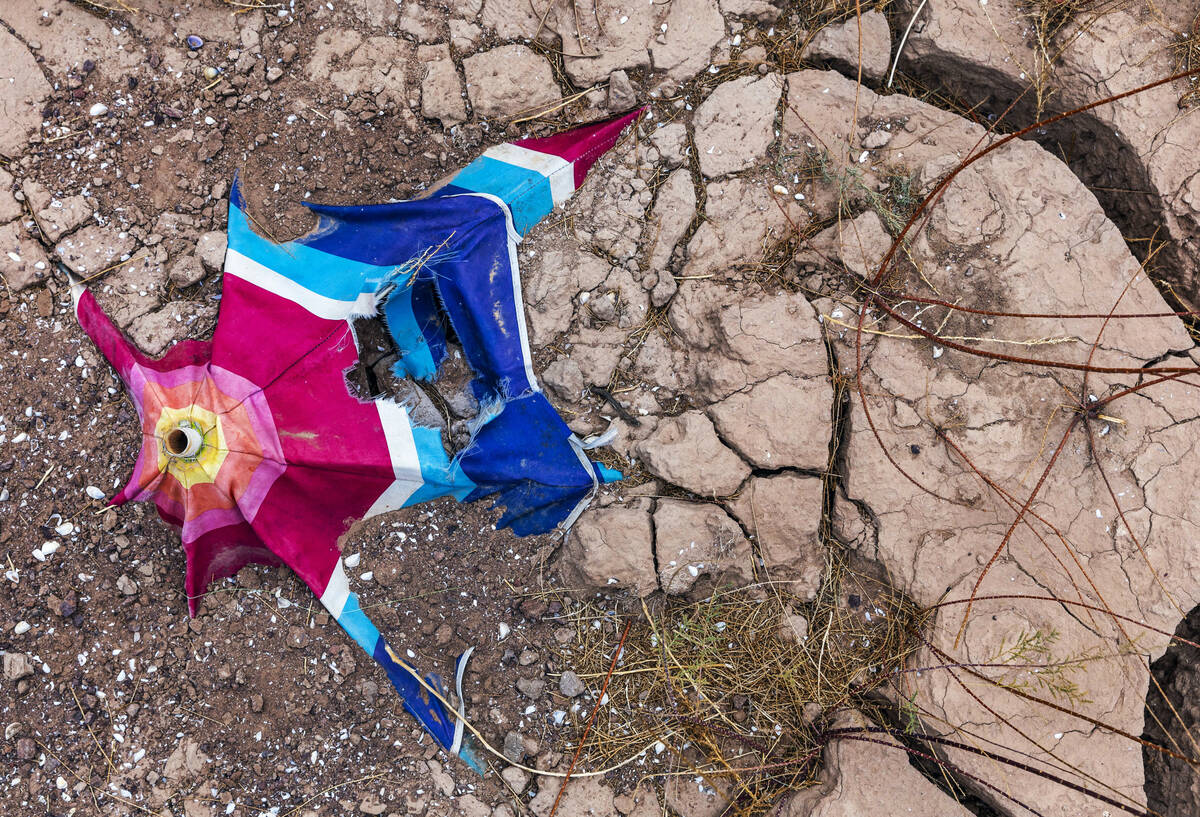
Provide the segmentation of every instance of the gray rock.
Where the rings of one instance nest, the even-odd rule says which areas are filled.
[[[555,82],[550,63],[544,58],[526,46],[514,44],[499,47],[467,58],[463,62],[469,100],[475,113],[483,117],[506,117],[549,107],[561,100],[561,92]]]
[[[721,0],[720,5],[722,12],[728,15],[733,15],[747,17],[763,23],[775,22],[781,15],[786,3],[782,0],[775,0],[771,3],[766,0]]]
[[[546,681],[541,678],[526,678],[522,677],[517,680],[516,687],[522,694],[528,698],[535,700],[541,696],[546,686]]]
[[[796,377],[789,374],[781,374],[751,385],[710,407],[708,413],[721,439],[755,467],[770,470],[791,467],[818,470],[823,468],[829,459],[829,442],[832,431],[830,413],[822,411],[797,411],[797,406],[826,406],[834,398],[830,379],[822,374],[816,377]]]
[[[725,24],[716,0],[672,0],[662,31],[650,44],[651,59],[655,70],[665,71],[671,80],[682,82],[701,72],[709,65],[713,50],[725,35]]]
[[[559,681],[559,689],[562,694],[569,698],[573,698],[583,694],[586,690],[586,686],[575,672],[571,670],[566,670],[561,675]]]
[[[25,653],[8,652],[3,655],[3,677],[9,681],[16,681],[33,674],[34,670],[32,662]]]
[[[195,323],[197,319],[210,317],[213,311],[213,306],[197,301],[174,301],[156,311],[149,312],[135,318],[129,328],[129,334],[138,346],[148,355],[157,357],[167,350],[172,344],[189,336],[189,327]]]
[[[637,93],[625,70],[618,70],[609,75],[607,107],[610,111],[619,112],[633,108],[637,103]]]
[[[694,122],[695,140],[701,171],[706,177],[714,178],[747,169],[761,162],[774,138],[776,109],[783,92],[783,82],[778,74],[770,74],[763,77],[743,77],[722,84],[715,89],[697,110]]]
[[[650,296],[651,302],[655,307],[661,307],[666,305],[678,290],[678,284],[673,275],[667,270],[662,270],[659,274],[655,286],[652,288]]]
[[[696,213],[697,200],[694,182],[688,169],[682,167],[672,172],[658,190],[657,197],[646,231],[645,240],[650,270],[667,271],[673,251],[686,232]],[[655,306],[661,306],[665,301],[660,303],[655,299]],[[659,282],[663,282],[664,275],[659,274]],[[667,297],[675,292],[673,287]]]
[[[51,88],[38,64],[27,47],[4,27],[0,26],[0,105],[0,154],[14,159],[23,152],[28,136],[42,121],[40,105],[51,92]]]
[[[824,27],[813,36],[805,53],[807,59],[826,60],[845,65],[856,71],[859,64],[859,22],[852,17],[846,21]],[[873,10],[861,14],[862,70],[864,78],[877,80],[882,78],[889,68],[890,61],[891,33],[885,16],[881,12]]]
[[[570,358],[562,357],[552,362],[544,371],[542,379],[546,386],[562,399],[568,402],[576,402],[580,400],[585,386],[583,374],[578,364]]]
[[[47,276],[50,270],[50,264],[48,256],[40,243],[26,232],[19,220],[0,226],[0,258],[4,259],[2,263],[5,279],[9,287],[14,291],[20,291],[39,283]]]
[[[469,52],[474,51],[482,36],[482,30],[478,25],[456,18],[449,20],[449,28],[452,46],[460,52]]]
[[[178,287],[189,287],[201,281],[205,275],[205,271],[198,257],[194,255],[186,255],[176,260],[171,267],[168,274],[169,280]]]
[[[785,472],[766,476],[752,477],[734,502],[729,504],[729,510],[758,540],[763,566],[769,578],[787,591],[803,599],[814,599],[824,576],[827,551],[821,539],[821,523],[823,488],[820,478],[792,472]],[[797,397],[792,405],[816,405],[816,397]]]
[[[724,584],[743,585],[753,577],[751,548],[739,525],[717,505],[664,499],[660,500],[654,515],[660,584],[665,592],[674,596],[691,592],[701,576],[708,576],[716,587]]]
[[[197,242],[196,252],[205,268],[211,272],[218,272],[222,270],[227,249],[227,237],[225,232],[219,231],[210,231],[201,235]]]
[[[637,450],[649,471],[665,480],[702,496],[727,496],[734,493],[751,471],[750,467],[719,439],[711,421],[703,413],[693,410],[676,417],[665,418],[660,422],[653,435],[638,446]]]
[[[677,167],[685,161],[688,147],[686,127],[681,123],[674,123],[655,129],[649,135],[650,140],[658,150],[663,159],[669,167]]]
[[[126,233],[110,226],[101,226],[93,224],[79,230],[61,240],[55,247],[55,252],[67,267],[77,274],[84,277],[97,273],[111,266],[116,262],[128,259],[136,247],[136,241]]]
[[[501,772],[501,776],[511,789],[518,794],[522,793],[529,784],[530,780],[530,774],[519,768],[514,766],[508,766]]]
[[[63,236],[73,231],[91,219],[94,209],[90,200],[80,195],[58,199],[46,187],[31,179],[25,179],[22,188],[39,227],[48,242],[55,243]]]
[[[586,511],[571,530],[563,547],[558,567],[569,587],[602,588],[606,590],[628,589],[639,596],[645,596],[657,589],[654,561],[652,528],[647,502],[643,500],[631,506],[612,506]],[[569,641],[574,632],[565,628],[564,635]]]
[[[17,740],[16,749],[16,753],[19,760],[30,760],[36,755],[36,745],[32,739],[27,737],[23,737]]]
[[[526,758],[525,743],[525,736],[519,732],[513,731],[509,731],[505,736],[503,744],[503,755],[513,763],[520,763]]]
[[[439,120],[447,128],[465,120],[467,115],[461,79],[451,58],[448,46],[441,44],[418,47],[418,60],[425,65],[425,73],[421,85],[421,107],[423,116]]]
[[[580,88],[604,81],[614,71],[649,67],[651,63],[647,47],[652,38],[660,32],[660,7],[650,3],[609,3],[602,0],[579,0],[574,4],[561,5],[554,21],[555,30],[564,44],[573,44],[574,48],[564,45],[571,55],[564,58],[564,69],[569,78]],[[488,0],[489,8],[495,0]],[[625,19],[619,23],[618,16]]]
[[[0,225],[18,218],[22,212],[22,206],[13,195],[11,189],[14,183],[13,176],[6,171],[0,168]]]

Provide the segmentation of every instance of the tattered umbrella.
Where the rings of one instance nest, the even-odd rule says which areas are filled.
[[[531,369],[516,252],[521,236],[577,188],[596,159],[614,144],[636,113],[554,136],[494,146],[426,199],[357,207],[312,206],[320,221],[310,235],[280,245],[263,239],[252,229],[238,185],[232,190],[221,311],[212,341],[181,341],[158,361],[141,354],[101,311],[93,295],[77,282],[73,287],[78,320],[125,382],[141,420],[143,444],[130,482],[110,503],[150,499],[166,521],[180,528],[187,562],[185,585],[191,615],[211,580],[231,576],[247,563],[286,564],[299,575],[352,638],[384,667],[407,708],[446,749],[478,765],[463,737],[463,726],[419,682],[416,671],[388,647],[351,592],[336,543],[349,522],[449,494],[462,501],[491,496],[506,509],[501,521],[523,536],[570,525],[601,483],[620,476],[589,460],[581,443],[543,396]],[[414,425],[405,406],[386,398],[366,402],[348,393],[344,373],[359,361],[353,321],[380,310],[400,351],[397,373],[425,379],[434,377],[446,352],[448,327],[456,335],[475,376],[470,386],[481,407],[467,444],[454,458],[447,455],[438,429]],[[430,674],[425,682],[445,697],[442,681]],[[459,684],[466,654],[455,664]]]

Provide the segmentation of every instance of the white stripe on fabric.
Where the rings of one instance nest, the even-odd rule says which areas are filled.
[[[276,271],[271,269],[233,249],[228,249],[225,263],[225,274],[232,275],[293,302],[320,318],[335,320],[345,319],[356,310],[369,310],[373,305],[374,293],[362,293],[353,301],[336,300],[314,292]]]
[[[515,230],[510,209],[504,201],[496,196],[486,193],[470,192],[453,196],[474,196],[484,198],[497,204],[505,216],[508,236],[508,250],[518,331],[527,381],[530,390],[536,392],[542,391],[532,370],[532,358],[529,345],[516,245],[521,242],[521,237]]]
[[[539,173],[548,179],[551,190],[553,205],[560,206],[575,192],[573,164],[560,157],[534,150],[510,143],[505,143],[488,149],[483,155],[497,160]]]
[[[395,480],[375,501],[365,515],[369,517],[400,508],[423,483],[420,463],[409,417],[403,406],[391,400],[382,399],[373,402],[377,409],[387,445]]]
[[[349,595],[348,579],[343,567],[342,560],[338,558],[333,572],[329,579],[325,590],[320,599],[321,603],[330,614],[336,619],[340,617]]]

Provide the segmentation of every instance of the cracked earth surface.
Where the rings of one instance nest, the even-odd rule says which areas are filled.
[[[1200,600],[1194,443],[1200,398],[1186,378],[1125,395],[1080,422],[1088,404],[1154,377],[1144,372],[1093,373],[970,355],[955,345],[1058,363],[1137,369],[1200,364],[1183,320],[1105,320],[1107,313],[1167,313],[1196,302],[1197,118],[1179,104],[1182,80],[1075,121],[1096,150],[1064,150],[1072,124],[1004,146],[958,175],[910,239],[882,289],[896,314],[943,339],[933,342],[870,307],[856,336],[864,292],[915,203],[971,152],[996,140],[969,118],[880,86],[893,35],[910,20],[904,2],[863,17],[863,87],[856,86],[860,31],[853,19],[798,38],[795,8],[754,0],[537,7],[512,0],[426,4],[366,0],[235,14],[221,2],[140,3],[137,15],[51,0],[18,0],[1,10],[0,240],[5,244],[0,423],[0,543],[8,550],[1,612],[6,813],[138,814],[549,814],[558,785],[508,764],[563,771],[579,710],[562,685],[571,595],[615,605],[628,596],[694,599],[769,576],[803,600],[815,597],[835,553],[870,561],[922,606],[978,594],[1055,597],[1063,603],[980,598],[957,642],[966,605],[940,607],[910,668],[971,663],[1007,689],[955,670],[912,672],[888,693],[920,713],[924,731],[1027,753],[1037,768],[1069,772],[1131,809],[1147,803],[1142,750],[1126,735],[1142,735],[1151,661],[1165,654],[1165,636],[1104,614],[1105,608],[1170,633]],[[281,241],[311,226],[299,202],[358,203],[415,195],[492,143],[650,102],[650,113],[597,167],[572,202],[520,246],[529,329],[542,382],[579,435],[617,431],[608,456],[629,478],[605,490],[568,536],[518,540],[494,530],[495,512],[440,502],[353,528],[344,549],[362,554],[357,588],[391,641],[441,671],[466,644],[481,645],[467,680],[468,716],[506,756],[483,781],[427,746],[378,674],[284,572],[249,569],[212,589],[199,619],[186,619],[177,539],[142,506],[103,512],[89,488],[111,494],[138,448],[131,406],[72,318],[61,265],[88,277],[103,305],[148,353],[209,332],[217,314],[228,180],[239,171],[258,227]],[[1006,793],[1055,816],[1094,812],[1087,795],[951,747],[942,756],[992,785],[957,801],[883,744],[833,743],[819,784],[777,804],[792,817],[929,808],[947,814],[1027,814]],[[915,24],[900,68],[972,106],[981,87],[996,87],[1001,111],[1039,66],[1018,4],[930,1]],[[1182,3],[1151,13],[1116,8],[1065,31],[1046,110],[1061,110],[1165,76],[1173,67],[1162,43],[1189,21]],[[648,786],[580,777],[559,813],[718,815],[723,806],[701,779]],[[1042,684],[1013,658],[1014,643],[1056,633],[1044,658],[1071,662],[1076,693]],[[1129,249],[1158,227],[1165,247],[1152,281]],[[914,295],[986,310],[1060,315],[1053,319],[977,315],[913,301]],[[387,377],[388,349],[363,358],[389,392],[423,399]],[[454,436],[464,417],[414,404]],[[1083,718],[1014,694],[1014,690],[1069,705]],[[663,767],[652,755],[636,766],[654,782]],[[1034,486],[1040,490],[1020,525],[1012,522]],[[856,712],[829,712],[837,725],[861,723]],[[190,33],[208,41],[196,52],[181,42]]]

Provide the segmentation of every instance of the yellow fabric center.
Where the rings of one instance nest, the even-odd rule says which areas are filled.
[[[158,467],[160,471],[169,471],[187,490],[196,484],[213,482],[228,453],[220,419],[214,412],[195,405],[178,408],[164,407],[155,426],[155,435],[158,440]],[[173,456],[168,453],[164,441],[170,430],[182,426],[193,428],[201,434],[203,440],[199,450],[194,457]]]

